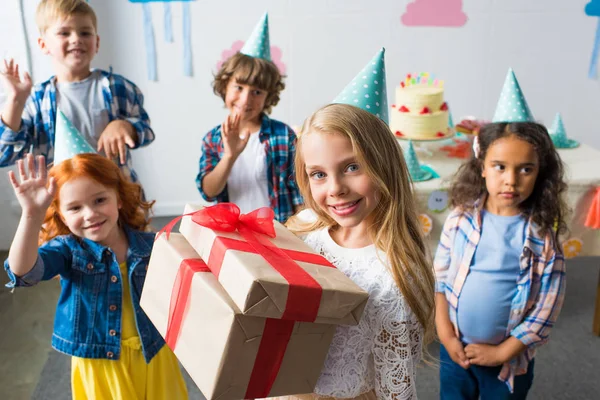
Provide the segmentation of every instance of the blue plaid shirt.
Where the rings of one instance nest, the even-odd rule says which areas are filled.
[[[295,206],[303,205],[303,199],[300,194],[298,187],[295,181],[293,164],[295,152],[296,135],[292,129],[284,123],[270,118],[263,113],[261,128],[259,134],[259,140],[266,148],[267,178],[269,195],[271,206],[275,213],[275,218],[283,224],[294,212]],[[202,189],[202,181],[205,175],[213,170],[221,159],[224,151],[220,124],[205,135],[202,146],[202,153],[199,163],[199,173],[196,179],[196,183],[202,197],[207,201],[228,202],[227,186],[216,198],[209,198]]]
[[[12,165],[30,151],[36,155],[44,155],[48,164],[52,163],[53,159],[56,115],[57,106],[56,95],[56,80],[54,76],[46,81],[34,86],[23,111],[20,130],[16,131],[11,130],[0,120],[0,167]],[[150,126],[150,120],[143,106],[143,95],[137,86],[122,76],[105,71],[100,71],[102,78],[103,95],[105,108],[108,112],[109,122],[118,119],[126,120],[132,124],[138,133],[136,148],[148,145],[156,138]],[[134,182],[139,181],[132,167],[131,153],[127,151],[126,163],[120,166],[121,170]]]
[[[537,348],[548,341],[550,332],[556,321],[564,302],[565,288],[565,266],[564,257],[553,232],[544,232],[531,218],[526,225],[526,237],[520,261],[520,272],[517,281],[517,292],[512,300],[511,309],[507,330],[507,336],[513,336],[527,346],[527,350],[505,364],[500,372],[499,379],[506,382],[512,393],[514,385],[514,376],[524,374],[527,370],[529,362],[534,358]],[[458,300],[465,281],[468,276],[473,258],[481,236],[482,228],[481,210],[485,203],[484,198],[478,201],[472,209],[455,208],[446,219],[435,256],[434,267],[436,278],[436,292],[444,294],[449,304],[448,313],[457,337],[461,337],[457,321]]]

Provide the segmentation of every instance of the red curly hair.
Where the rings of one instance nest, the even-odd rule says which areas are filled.
[[[79,154],[52,167],[49,172],[49,177],[53,177],[56,182],[57,190],[53,200],[46,213],[43,226],[40,235],[40,244],[48,241],[57,236],[71,233],[70,229],[61,220],[59,194],[63,185],[70,180],[82,177],[88,177],[108,188],[116,190],[118,199],[122,204],[119,213],[119,222],[124,223],[136,230],[145,230],[148,226],[150,221],[148,215],[155,201],[147,202],[143,200],[141,186],[128,180],[115,163],[107,158],[97,154]]]

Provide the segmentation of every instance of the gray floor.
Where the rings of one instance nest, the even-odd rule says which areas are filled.
[[[42,283],[36,288],[16,291],[0,290],[0,398],[5,400],[38,399],[50,399],[55,400],[70,399],[69,374],[69,358],[50,349],[53,314],[59,290],[58,280]],[[591,330],[593,308],[599,272],[600,260],[588,258],[569,262],[567,298],[560,318],[548,344],[541,349],[537,357],[534,386],[530,394],[529,399],[600,399],[600,338],[593,336]],[[426,400],[439,398],[439,386],[436,366],[422,366],[418,373],[419,399]],[[190,399],[204,399],[189,378]],[[432,355],[437,356],[437,345],[429,347]],[[0,282],[4,283],[6,279],[0,277]],[[6,256],[0,252],[2,259]]]

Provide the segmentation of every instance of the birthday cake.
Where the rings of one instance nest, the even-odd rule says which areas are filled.
[[[452,135],[452,131],[449,127],[449,114],[447,104],[444,100],[444,94],[443,81],[431,77],[426,72],[418,75],[408,74],[396,90],[396,102],[391,106],[390,129],[396,136],[402,139],[421,140],[434,140],[446,138]]]

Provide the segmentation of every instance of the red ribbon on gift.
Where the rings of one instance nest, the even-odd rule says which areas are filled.
[[[210,272],[210,270],[204,262],[200,259],[184,259],[180,264],[172,290],[169,312],[167,329],[165,337],[165,341],[170,348],[174,350],[179,336],[186,308],[189,300],[189,296],[193,275],[197,272]]]
[[[249,399],[267,397],[276,378],[292,334],[295,322],[290,320],[281,320],[266,318],[265,327],[246,392],[245,398]],[[168,346],[174,351],[178,340],[188,304],[193,275],[198,272],[211,272],[207,265],[200,259],[184,259],[180,264],[172,290],[167,329],[165,339]]]
[[[596,229],[600,229],[600,187],[596,188],[596,192],[589,209],[587,215],[585,222],[585,226],[589,228]]]
[[[160,231],[157,237],[164,232],[168,236],[175,225],[183,216],[191,216],[194,223],[216,231],[234,232],[238,231],[245,241],[218,236],[213,244],[207,265],[213,274],[218,277],[226,250],[236,250],[260,254],[265,260],[287,280],[289,287],[285,310],[281,319],[267,318],[263,334],[245,397],[246,399],[267,397],[277,376],[296,321],[305,321],[312,322],[316,319],[322,294],[322,289],[318,282],[298,265],[294,260],[307,262],[329,267],[334,267],[323,257],[316,254],[277,248],[265,236],[274,238],[276,234],[273,222],[274,212],[268,208],[260,208],[248,214],[241,214],[238,207],[231,203],[222,203],[175,218]],[[181,320],[173,318],[173,322],[181,324]],[[178,308],[186,308],[179,304]]]

